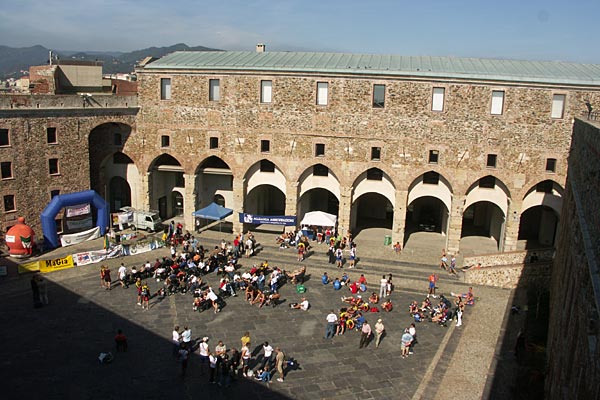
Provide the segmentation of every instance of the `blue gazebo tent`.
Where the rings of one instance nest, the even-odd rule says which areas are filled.
[[[233,213],[233,210],[219,205],[213,202],[206,207],[199,210],[193,212],[192,215],[197,218],[201,218],[209,220],[219,221],[222,220]]]

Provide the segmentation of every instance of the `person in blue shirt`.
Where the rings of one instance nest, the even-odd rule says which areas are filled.
[[[342,285],[341,284],[340,279],[336,277],[333,283],[333,286],[334,290],[340,290]]]
[[[326,271],[325,273],[324,271],[322,278],[322,282],[325,286],[326,285],[330,282],[329,278]]]

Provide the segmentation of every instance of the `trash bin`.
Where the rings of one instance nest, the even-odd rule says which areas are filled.
[[[386,235],[384,239],[384,245],[387,246],[392,244],[392,236],[390,235]]]

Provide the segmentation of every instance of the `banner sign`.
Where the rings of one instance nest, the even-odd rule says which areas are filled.
[[[74,267],[73,259],[74,258],[70,255],[63,258],[59,258],[50,260],[44,260],[22,264],[18,266],[19,273],[35,272],[39,271],[43,273],[46,273],[55,271]]]
[[[63,234],[60,239],[63,247],[83,242],[84,241],[92,240],[100,237],[100,227],[96,227],[86,231],[80,232],[73,234]]]
[[[65,222],[66,229],[70,231],[74,231],[87,230],[92,228],[93,226],[93,220],[91,215],[89,215],[89,216],[82,219],[66,219]]]
[[[269,216],[257,215],[245,213],[239,213],[239,222],[243,223],[254,224],[261,224],[282,225],[291,226],[296,226],[296,216]]]
[[[119,257],[122,255],[122,246],[118,245],[106,250],[91,251],[76,253],[72,255],[74,263],[78,266],[81,266],[100,262],[109,259]]]
[[[85,215],[91,213],[91,207],[89,203],[85,203],[87,204],[83,204],[65,207],[66,218],[67,217],[68,218]]]

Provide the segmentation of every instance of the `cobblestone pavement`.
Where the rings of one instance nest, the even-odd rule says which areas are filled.
[[[412,322],[407,313],[407,304],[414,299],[420,300],[424,297],[427,275],[438,268],[429,264],[403,264],[384,247],[359,248],[360,261],[355,270],[347,270],[353,279],[364,273],[375,292],[382,273],[393,272],[397,290],[391,295],[396,308],[390,313],[366,314],[372,327],[378,318],[383,318],[388,332],[378,350],[371,342],[367,348],[359,349],[359,332],[350,332],[330,340],[324,339],[325,317],[329,311],[344,306],[339,297],[346,293],[321,284],[320,277],[324,270],[334,276],[338,271],[327,264],[323,248],[317,246],[315,251],[304,263],[308,266],[307,297],[311,304],[310,311],[291,310],[288,305],[301,297],[289,283],[280,290],[285,303],[275,308],[260,308],[245,303],[242,296],[228,298],[221,312],[192,312],[192,295],[172,295],[160,302],[153,298],[150,310],[144,311],[137,305],[134,289],[115,286],[110,292],[100,288],[98,263],[48,274],[50,305],[33,310],[28,276],[6,280],[1,283],[2,299],[0,310],[5,327],[0,334],[2,342],[0,369],[5,382],[5,398],[52,399],[143,399],[204,397],[208,398],[283,399],[379,399],[480,398],[491,362],[509,291],[487,288],[475,288],[479,303],[466,312],[463,328],[455,328],[452,323],[447,328],[427,322],[417,325],[418,343],[413,354],[407,360],[400,357],[400,338],[402,330]],[[285,383],[274,381],[269,385],[240,376],[229,388],[209,384],[207,375],[201,375],[198,360],[192,357],[185,379],[180,377],[179,365],[172,356],[171,333],[174,324],[190,326],[195,340],[207,335],[213,348],[220,339],[230,348],[240,346],[240,338],[246,330],[251,333],[253,348],[265,341],[281,348],[298,363],[286,372]],[[288,270],[298,266],[293,249],[279,250],[271,244],[271,234],[257,234],[264,248],[255,258],[240,260],[242,270],[265,258],[273,265],[281,265]],[[168,254],[165,248],[148,253],[109,261],[114,277],[120,262],[130,266]],[[129,352],[115,353],[113,337],[117,329],[122,329],[129,339]],[[443,294],[466,289],[459,280],[443,277],[438,285]],[[209,231],[201,234],[201,243],[212,246],[227,234]],[[114,362],[106,365],[99,364],[97,358],[100,352],[111,351],[115,354]],[[75,250],[59,249],[46,257],[57,257]],[[98,248],[103,246],[97,241],[74,248]],[[488,306],[500,311],[494,314],[483,312]],[[156,291],[160,284],[150,280],[151,291]],[[216,286],[217,276],[208,276],[208,282]]]

